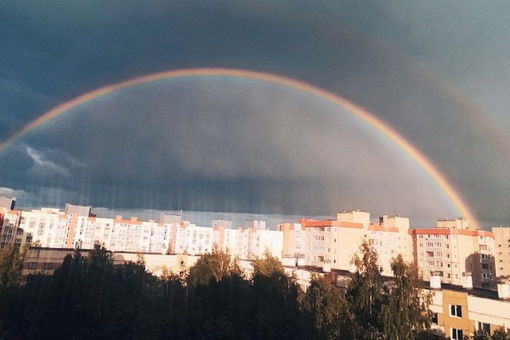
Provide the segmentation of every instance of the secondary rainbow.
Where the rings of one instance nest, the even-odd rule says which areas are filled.
[[[309,93],[347,110],[377,130],[397,145],[423,168],[439,186],[460,212],[464,218],[469,219],[472,226],[476,228],[478,227],[475,217],[471,212],[467,205],[453,187],[432,163],[415,147],[391,127],[361,107],[339,96],[306,83],[281,76],[267,73],[243,70],[215,68],[198,68],[192,69],[173,70],[139,77],[97,89],[82,95],[60,105],[45,113],[14,134],[0,145],[0,155],[10,145],[20,138],[68,111],[76,108],[93,100],[117,91],[161,80],[175,78],[182,78],[198,76],[225,76],[237,78],[244,78],[265,81],[271,83],[285,86]]]

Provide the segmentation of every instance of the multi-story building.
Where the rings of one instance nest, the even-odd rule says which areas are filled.
[[[257,229],[247,229],[249,237],[249,250],[248,259],[258,258],[262,258],[267,251],[274,256],[280,258],[282,257],[283,233],[280,231]]]
[[[0,249],[13,244],[19,240],[20,246],[22,239],[17,235],[17,231],[21,218],[21,211],[17,210],[12,210],[8,208],[1,208],[2,212],[2,220],[0,232]]]
[[[353,256],[358,250],[360,244],[367,232],[362,223],[333,220],[313,220],[301,219],[300,223],[305,230],[305,261],[307,265],[323,267],[325,265],[334,269],[352,270],[351,260]]]
[[[493,227],[492,230],[495,240],[495,246],[494,255],[495,259],[496,275],[498,279],[510,279],[510,227]]]
[[[495,295],[491,297],[485,296],[487,292],[480,292],[477,294],[471,290],[460,290],[456,291],[438,288],[433,291],[433,296],[432,303],[429,308],[433,314],[432,332],[438,334],[437,339],[457,339],[461,340],[465,336],[473,333],[478,330],[483,330],[491,334],[496,330],[503,328],[504,331],[510,331],[510,303],[505,295],[498,299]]]
[[[69,235],[68,224],[68,217],[58,209],[48,208],[41,208],[40,210],[24,211],[20,213],[20,221],[16,231],[15,244],[21,246],[33,244],[36,244],[48,247],[61,248],[66,247],[66,243]]]
[[[414,255],[414,259],[423,274],[423,278],[427,280],[432,276],[437,275],[441,277],[443,282],[470,287],[495,288],[495,273],[493,252],[495,248],[493,232],[478,230],[471,230],[465,220],[459,219],[457,220],[444,220],[438,221],[437,227],[433,229],[416,229],[408,231],[412,236]]]
[[[382,274],[386,276],[392,276],[393,272],[391,268],[391,261],[400,253],[406,262],[413,262],[412,253],[412,248],[411,239],[409,233],[409,219],[404,217],[397,216],[393,217],[388,217],[387,215],[383,215],[377,224],[371,224],[367,225],[369,243],[375,250],[378,253],[379,263],[382,269]]]
[[[304,256],[305,252],[305,231],[300,223],[283,223],[278,225],[278,230],[282,232],[283,241],[282,242],[282,257],[294,257],[299,258]]]
[[[333,269],[352,270],[354,265],[350,264],[354,254],[358,252],[359,246],[366,239],[378,253],[383,275],[392,275],[391,266],[391,260],[400,253],[408,261],[412,261],[412,251],[409,233],[409,219],[400,216],[392,217],[385,215],[380,218],[379,223],[370,223],[370,213],[357,210],[338,212],[336,220],[309,220],[303,219],[299,222],[305,233],[304,245],[305,260],[306,264],[321,267],[325,266]],[[279,227],[284,231],[284,256],[295,256],[290,253],[295,251],[295,246],[299,233],[296,232],[296,226],[289,224],[283,224]]]

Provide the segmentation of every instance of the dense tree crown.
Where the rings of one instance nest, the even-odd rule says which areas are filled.
[[[431,296],[422,292],[416,268],[407,265],[401,257],[395,258],[392,265],[395,277],[391,284],[383,280],[375,251],[367,243],[363,243],[352,261],[356,267],[345,293],[341,293],[336,284],[336,276],[313,274],[307,292],[302,291],[295,277],[286,273],[280,261],[269,253],[253,262],[253,273],[249,278],[244,275],[237,260],[226,253],[215,250],[210,254],[202,256],[185,276],[174,276],[168,273],[158,278],[147,272],[141,256],[136,263],[114,265],[109,253],[98,245],[90,254],[83,255],[78,251],[64,259],[61,267],[50,276],[30,275],[24,284],[20,284],[21,257],[17,249],[8,249],[0,252],[0,337],[21,339],[236,339],[412,339],[428,328],[430,319],[427,311]]]

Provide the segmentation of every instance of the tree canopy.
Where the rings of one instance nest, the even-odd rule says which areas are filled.
[[[2,299],[0,305],[0,336],[5,338],[100,339],[340,339],[412,339],[429,325],[428,296],[423,295],[416,268],[410,266],[399,256],[391,263],[396,278],[389,283],[383,280],[375,251],[365,241],[352,259],[356,269],[344,294],[338,289],[335,274],[314,274],[306,291],[302,290],[293,274],[287,274],[279,259],[268,252],[262,257],[253,261],[253,274],[249,277],[243,274],[238,261],[228,253],[216,250],[200,258],[187,272],[187,278],[167,273],[159,278],[146,271],[142,256],[137,262],[115,265],[109,252],[98,246],[91,252],[76,251],[64,259],[62,265],[51,275],[29,275],[25,284],[20,284],[22,258],[17,249],[5,249],[0,254],[0,286]]]

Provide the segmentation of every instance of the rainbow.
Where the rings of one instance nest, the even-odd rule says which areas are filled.
[[[173,70],[139,77],[103,87],[84,94],[60,105],[45,113],[12,135],[0,145],[0,154],[4,152],[8,146],[25,135],[63,114],[84,104],[120,90],[167,79],[195,77],[216,76],[251,79],[263,81],[284,86],[311,94],[342,108],[354,114],[360,119],[376,129],[399,147],[422,167],[432,178],[456,207],[463,217],[468,219],[473,227],[478,228],[477,222],[467,205],[453,187],[430,161],[415,147],[395,130],[363,108],[339,96],[306,83],[281,76],[267,73],[243,70],[215,68],[198,68],[192,69]]]

